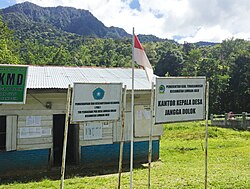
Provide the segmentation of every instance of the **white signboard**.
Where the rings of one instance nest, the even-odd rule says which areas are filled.
[[[155,112],[156,110],[155,119],[156,124],[162,123],[175,122],[197,120],[201,120],[205,118],[205,89],[206,77],[169,77],[167,78],[156,78],[156,95]]]
[[[116,120],[120,118],[121,107],[122,89],[122,83],[101,83],[103,84],[97,83],[74,83],[72,102],[72,107],[71,122],[95,121]]]
[[[94,122],[89,122],[88,124],[87,122],[84,128],[84,140],[88,140],[101,139],[102,137],[102,123]]]

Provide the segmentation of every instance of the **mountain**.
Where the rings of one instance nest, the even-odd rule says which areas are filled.
[[[193,44],[197,45],[201,47],[208,46],[214,46],[219,44],[221,43],[209,42],[204,41],[200,41]]]
[[[4,22],[8,24],[9,28],[21,33],[29,31],[33,33],[40,32],[38,33],[44,32],[57,33],[58,31],[71,33],[83,36],[95,37],[104,38],[112,38],[117,39],[131,36],[123,29],[116,27],[107,27],[87,10],[78,9],[70,7],[64,7],[60,6],[56,7],[41,7],[29,2],[24,2],[1,10],[0,12],[2,16]]]
[[[4,9],[0,9],[0,14],[4,22],[7,23],[9,28],[15,31],[19,39],[26,39],[31,37],[35,37],[37,39],[44,39],[46,35],[46,39],[53,39],[62,35],[67,37],[65,38],[70,38],[78,36],[101,38],[109,38],[116,39],[127,38],[131,38],[131,34],[129,34],[123,29],[118,27],[110,26],[112,27],[107,27],[90,12],[88,10],[78,9],[70,7],[64,7],[60,6],[56,7],[41,7],[35,4],[28,2],[17,4],[11,6]],[[158,42],[163,41],[168,39],[161,39],[153,35],[140,35],[139,37],[142,42]]]

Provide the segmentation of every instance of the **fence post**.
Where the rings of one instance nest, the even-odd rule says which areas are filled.
[[[224,126],[227,127],[228,114],[226,113],[225,112],[224,121]]]
[[[242,128],[245,130],[247,130],[246,117],[246,112],[242,112]]]
[[[212,114],[210,115],[211,125],[213,125],[213,123],[214,115]]]

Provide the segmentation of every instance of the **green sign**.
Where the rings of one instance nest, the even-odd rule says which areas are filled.
[[[0,65],[0,103],[3,104],[21,104],[25,103],[26,93],[26,89],[27,71],[28,67],[26,66],[18,66],[4,65]]]

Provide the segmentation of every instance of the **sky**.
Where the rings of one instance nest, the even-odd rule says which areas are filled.
[[[0,0],[0,8],[4,8],[17,3],[21,3],[27,1],[31,2],[43,7],[67,6],[88,10],[108,27],[113,26],[123,28],[127,32],[132,34],[132,28],[134,27],[136,34],[152,34],[158,37],[163,38],[172,39],[180,43],[187,42],[196,42],[201,41],[218,42],[230,38],[238,38],[250,40],[250,0]]]

